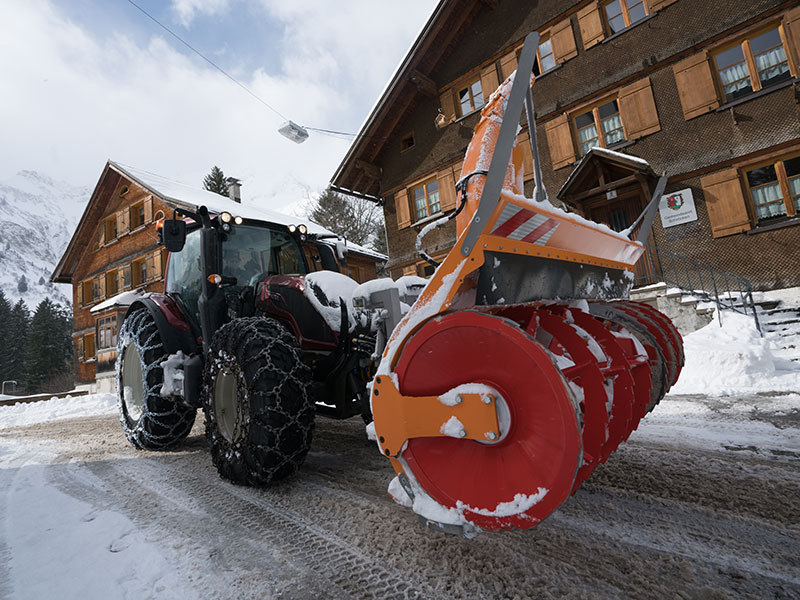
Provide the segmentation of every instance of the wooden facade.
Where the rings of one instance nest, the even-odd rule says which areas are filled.
[[[461,162],[481,108],[497,85],[514,71],[524,37],[532,30],[541,34],[535,72],[536,126],[545,184],[551,202],[623,230],[649,198],[658,174],[668,173],[667,194],[690,189],[698,212],[695,221],[664,228],[657,217],[652,243],[724,271],[741,273],[759,289],[800,286],[800,265],[793,256],[800,247],[800,118],[797,108],[800,78],[800,9],[796,2],[776,0],[692,2],[688,0],[560,0],[479,2],[447,0],[440,2],[331,180],[334,186],[379,198],[383,201],[392,276],[431,271],[415,252],[415,237],[425,224],[456,209],[453,184],[461,175]],[[456,239],[452,222],[426,236],[425,248],[434,258],[445,255]],[[615,153],[647,160],[648,173],[610,157]],[[526,151],[525,190],[530,194],[534,185],[530,153]],[[528,146],[527,122],[522,122],[517,143]],[[605,156],[588,154],[592,147],[614,151]],[[411,134],[413,146],[399,144]]]

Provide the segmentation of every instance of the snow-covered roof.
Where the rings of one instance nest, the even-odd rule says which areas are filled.
[[[113,161],[108,161],[111,167],[168,203],[195,210],[200,206],[206,206],[209,212],[216,214],[227,211],[235,216],[283,225],[305,223],[309,232],[322,235],[335,235],[329,230],[312,222],[306,222],[302,219],[246,203],[238,203],[227,197],[202,189],[197,188],[153,173]],[[387,256],[347,240],[347,250],[381,260],[388,260]]]
[[[641,172],[654,177],[656,176],[648,161],[639,157],[604,148],[598,146],[592,148],[582,157],[573,170],[556,195],[559,199],[563,199],[563,196],[566,192],[573,184],[592,159],[596,157],[602,157],[622,164]]]
[[[111,297],[96,305],[90,309],[90,313],[98,313],[102,311],[116,306],[123,307],[129,306],[138,299],[144,296],[137,290],[128,290]]]

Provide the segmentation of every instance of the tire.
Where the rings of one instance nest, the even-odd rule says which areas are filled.
[[[204,373],[204,409],[206,420],[206,435],[209,442],[213,462],[222,477],[240,485],[263,486],[292,475],[300,468],[310,447],[313,432],[315,411],[310,392],[311,370],[304,361],[294,336],[275,320],[261,317],[238,318],[226,324],[214,335]]]
[[[120,419],[126,437],[134,447],[147,450],[163,450],[175,445],[186,437],[192,429],[197,411],[178,400],[160,395],[163,378],[162,363],[167,357],[156,323],[146,308],[142,307],[132,311],[125,319],[120,329],[117,350],[116,385]]]

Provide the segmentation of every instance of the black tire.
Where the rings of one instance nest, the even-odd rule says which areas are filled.
[[[197,411],[176,399],[160,395],[163,378],[163,371],[161,364],[167,357],[156,323],[146,308],[142,307],[134,310],[126,317],[120,329],[117,348],[116,385],[120,417],[124,433],[134,447],[149,450],[162,450],[173,446],[186,437],[192,429]]]
[[[214,335],[204,373],[204,408],[206,420],[206,435],[209,442],[213,462],[222,477],[240,485],[261,486],[288,477],[299,469],[311,445],[315,412],[310,393],[311,370],[303,360],[296,339],[276,320],[260,317],[236,319],[226,324]]]

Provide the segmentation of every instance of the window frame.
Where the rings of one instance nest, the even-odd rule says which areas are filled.
[[[653,14],[649,5],[649,0],[620,0],[619,1],[625,26],[618,31],[614,31],[611,27],[610,20],[607,14],[606,7],[616,0],[604,0],[600,5],[602,21],[608,33],[606,38],[619,34],[642,21]],[[642,4],[646,15],[640,19],[631,23],[628,3],[632,1],[635,4]]]
[[[96,350],[106,350],[115,348],[117,344],[117,318],[115,314],[103,317],[97,320],[96,329]],[[108,345],[102,345],[103,338],[108,337]]]
[[[453,86],[453,92],[455,95],[455,99],[457,118],[463,118],[476,112],[482,109],[485,105],[484,91],[482,85],[480,70],[476,73],[462,78],[457,84]],[[460,97],[460,93],[465,87],[468,92],[470,100],[470,110],[464,113]],[[473,95],[473,87],[476,83],[482,87],[479,96]],[[475,98],[480,98],[480,105],[476,105]]]
[[[128,208],[129,212],[129,231],[134,231],[145,225],[145,214],[144,201],[140,201],[133,204]],[[139,216],[141,216],[141,221],[139,220]]]
[[[779,20],[771,20],[768,24],[760,25],[755,29],[749,31],[712,49],[709,53],[712,65],[712,73],[720,94],[722,106],[742,100],[747,97],[763,90],[772,88],[784,81],[791,80],[794,76],[792,72],[792,66],[788,41],[783,27],[783,23]],[[750,44],[751,40],[772,30],[777,30],[779,34],[786,59],[789,77],[764,87],[761,81],[754,54]],[[725,90],[725,85],[722,80],[720,67],[717,58],[720,54],[737,46],[741,48],[747,70],[747,78],[750,83],[751,91],[734,98],[729,98]]]
[[[438,179],[434,176],[410,185],[408,189],[410,198],[413,219],[412,223],[417,223],[442,213],[441,204],[441,193],[438,187],[439,183]],[[423,190],[425,201],[426,215],[421,217],[418,214],[415,191],[420,188],[424,189]],[[431,212],[431,204],[428,192],[428,186],[432,183],[436,183],[437,187],[437,203],[439,207],[436,212]]]
[[[751,213],[755,227],[766,225],[797,216],[798,212],[794,205],[789,178],[784,163],[789,160],[800,158],[800,151],[795,151],[755,163],[742,166],[739,169],[747,193],[748,209]],[[785,210],[785,214],[769,218],[760,219],[757,213],[756,204],[752,192],[753,187],[749,183],[748,173],[769,166],[773,166],[776,172],[778,183],[780,187]]]
[[[583,152],[579,135],[580,128],[578,127],[577,118],[586,114],[592,113],[594,126],[597,132],[598,146],[602,148],[612,148],[629,141],[625,125],[619,100],[619,96],[615,94],[612,96],[607,96],[600,100],[575,110],[570,113],[570,124],[573,130],[575,140],[578,152],[578,159],[582,158],[589,150]],[[623,135],[623,139],[610,145],[606,145],[605,136],[602,127],[603,120],[599,114],[599,108],[612,102],[616,102],[617,106],[617,113],[619,116]]]

